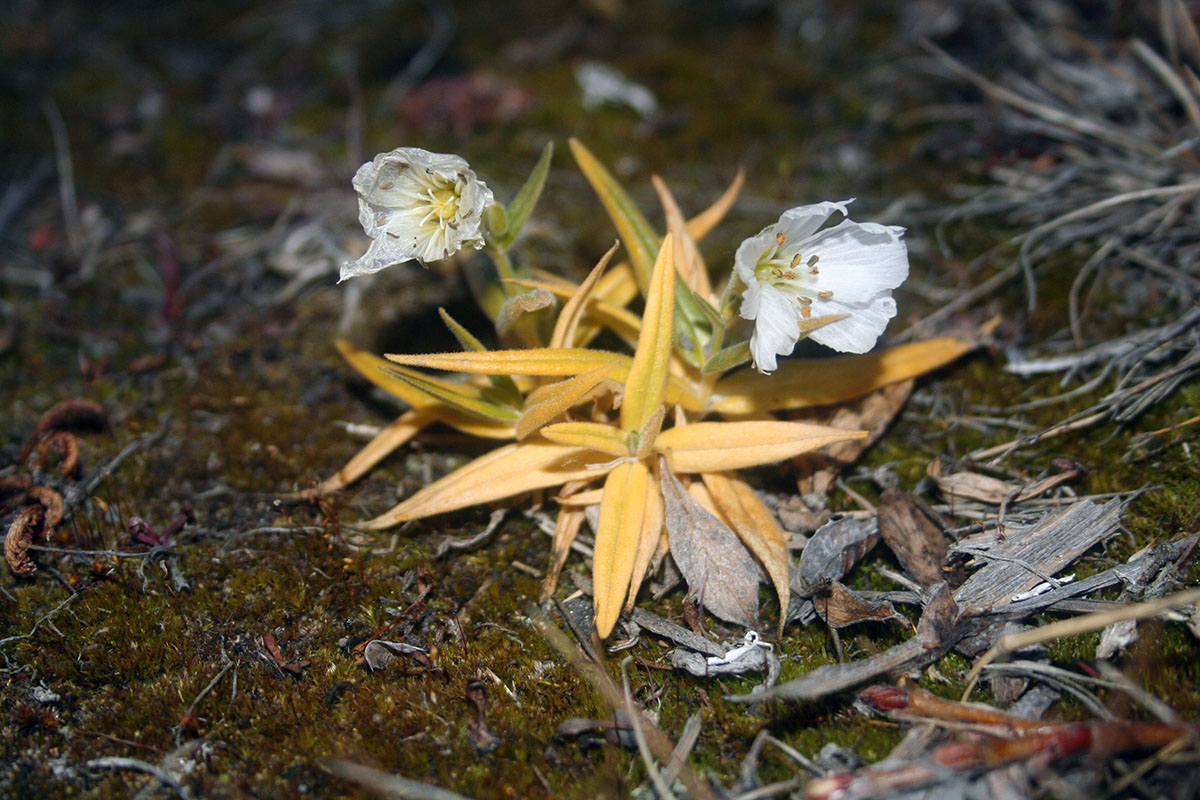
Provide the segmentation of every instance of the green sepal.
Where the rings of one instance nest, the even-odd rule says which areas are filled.
[[[707,375],[725,372],[750,361],[751,357],[749,341],[747,340],[723,349],[712,355],[701,368],[702,374]]]

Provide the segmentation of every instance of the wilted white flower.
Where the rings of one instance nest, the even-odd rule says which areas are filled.
[[[842,352],[863,353],[871,348],[897,310],[890,292],[906,279],[909,269],[902,228],[871,223],[858,223],[845,219],[836,225],[821,229],[834,212],[846,213],[847,201],[802,206],[785,211],[777,223],[741,243],[735,255],[735,272],[745,287],[739,315],[756,323],[750,345],[755,366],[764,373],[776,369],[776,356],[791,353],[801,335],[801,321],[835,315],[847,315],[844,319],[825,325],[808,334],[815,341]]]
[[[360,223],[372,242],[363,257],[341,265],[340,279],[376,272],[389,266],[410,260],[426,262],[444,259],[466,246],[480,248],[485,244],[481,227],[483,213],[493,202],[493,193],[473,172],[466,161],[455,155],[433,153],[419,148],[398,148],[390,152],[377,155],[372,162],[362,165],[354,176],[353,185],[358,195]]]

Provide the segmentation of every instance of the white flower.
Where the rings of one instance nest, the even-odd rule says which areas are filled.
[[[756,323],[750,345],[755,366],[764,373],[776,369],[776,356],[790,354],[801,336],[801,321],[835,315],[848,316],[810,332],[811,339],[842,352],[863,353],[871,348],[897,310],[890,292],[907,278],[909,269],[903,228],[843,220],[834,227],[821,228],[834,212],[845,214],[849,200],[802,206],[785,211],[777,223],[741,243],[735,255],[735,273],[745,286],[739,315]]]
[[[445,259],[465,246],[480,248],[485,244],[481,227],[483,213],[493,202],[493,194],[486,184],[478,179],[465,160],[455,155],[433,153],[419,148],[399,148],[377,155],[372,162],[362,165],[354,176],[353,185],[358,195],[360,223],[372,242],[363,257],[341,265],[340,279],[376,272],[394,264],[414,259],[423,262]]]

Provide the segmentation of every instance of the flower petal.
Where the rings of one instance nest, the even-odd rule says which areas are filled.
[[[794,304],[773,286],[769,284],[760,284],[758,313],[755,328],[751,337],[751,352],[756,368],[762,372],[770,372],[776,369],[776,354],[786,355],[792,352],[800,336],[798,311]]]
[[[867,304],[860,306],[852,306],[830,303],[822,307],[821,313],[843,313],[849,315],[844,319],[827,325],[814,331],[809,335],[813,340],[838,351],[850,353],[864,353],[872,348],[892,317],[897,313],[896,304],[889,292],[875,297]]]
[[[817,234],[806,248],[819,256],[819,285],[821,290],[833,292],[833,299],[842,303],[862,303],[870,301],[878,294],[898,287],[908,276],[909,268],[906,246],[902,238],[904,228],[845,220],[832,228]]]

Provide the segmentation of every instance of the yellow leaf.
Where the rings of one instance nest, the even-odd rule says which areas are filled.
[[[650,479],[646,485],[645,507],[625,604],[625,611],[632,610],[639,589],[664,535],[664,509],[662,496],[657,481]]]
[[[570,547],[576,538],[585,518],[585,514],[583,508],[564,508],[559,511],[556,523],[552,546],[551,564],[543,584],[541,599],[543,603],[551,597],[557,584],[558,577],[569,553]]]
[[[647,295],[642,328],[626,382],[626,388],[620,415],[621,428],[627,432],[639,430],[664,401],[672,344],[674,305],[675,250],[673,237],[669,234],[663,241],[655,263]]]
[[[912,378],[944,366],[975,347],[972,343],[951,336],[896,346],[872,353],[823,359],[781,360],[779,369],[771,375],[763,375],[752,370],[743,370],[719,381],[715,385],[711,409],[721,414],[737,416],[771,410],[791,409],[837,403],[863,395],[888,384]]]
[[[571,138],[569,144],[576,161],[612,219],[629,254],[634,273],[640,286],[647,287],[658,242],[658,237],[622,187],[610,173],[580,141]]]
[[[615,427],[607,424],[584,422],[569,422],[546,425],[541,430],[541,434],[547,439],[558,444],[590,449],[602,453],[623,457],[631,455],[627,444],[627,434]]]
[[[863,438],[868,433],[800,423],[773,421],[745,421],[741,422],[700,422],[663,431],[655,442],[655,451],[668,457],[671,470],[676,473],[734,470],[774,462],[841,441]]]
[[[625,369],[619,364],[609,364],[570,378],[540,387],[527,396],[523,413],[516,426],[517,439],[524,439],[572,407],[593,398],[604,391],[621,391],[621,385],[615,382],[624,377]]]
[[[694,239],[690,234],[688,225],[670,189],[658,175],[654,175],[651,180],[663,207],[668,231],[676,241],[680,254],[678,267],[680,277],[693,292],[706,301],[716,302],[706,266]]]
[[[771,513],[748,484],[733,474],[706,472],[700,475],[716,506],[738,536],[764,567],[779,597],[781,621],[786,618],[790,594],[790,558],[787,548],[787,538]]]
[[[592,297],[584,304],[587,315],[611,330],[627,342],[635,344],[641,328],[641,318],[632,312],[606,301]],[[577,290],[575,286],[523,279],[511,279],[510,283],[525,287],[545,289],[561,299],[568,299],[574,296]],[[583,337],[577,336],[576,343]]]
[[[581,491],[568,495],[555,497],[555,499],[562,507],[584,507],[601,503],[603,492],[603,487],[591,490]]]
[[[383,370],[396,370],[392,364],[373,354],[356,348],[344,341],[338,339],[336,346],[349,363],[364,377],[380,388],[412,405],[414,409],[427,409],[439,421],[470,435],[494,439],[506,439],[514,437],[514,425],[508,421],[503,422],[484,419],[459,411],[441,403],[422,390],[394,375],[386,374]],[[465,384],[442,381],[446,386],[458,391],[479,393],[479,388]],[[421,376],[427,380],[435,380],[427,376]]]
[[[616,363],[630,364],[630,358],[621,354],[605,351],[575,348],[532,348],[483,352],[438,353],[432,354],[386,354],[386,358],[393,363],[450,371],[468,372],[482,374],[497,374],[563,377],[576,375],[598,367]]]
[[[336,491],[355,481],[397,448],[408,441],[423,428],[436,420],[436,416],[427,409],[412,409],[403,414],[379,432],[335,474],[317,486],[317,494],[325,494]]]
[[[614,243],[567,301],[559,313],[548,346],[552,348],[559,348],[569,346],[573,343],[578,325],[584,313],[587,301],[596,284],[620,244]]]
[[[689,235],[696,241],[700,241],[722,220],[734,203],[743,185],[745,177],[744,173],[740,168],[731,184],[721,197],[708,208],[688,221],[687,226]]]
[[[647,484],[653,483],[647,468],[642,462],[622,462],[610,471],[606,480],[593,556],[593,580],[596,630],[603,640],[611,633],[620,612],[630,583],[647,503]]]
[[[497,500],[524,492],[558,485],[571,480],[595,477],[595,472],[587,469],[586,464],[596,456],[589,450],[542,441],[532,443],[510,444],[489,452],[419,491],[384,514],[356,526],[368,530],[384,529],[403,522]]]

